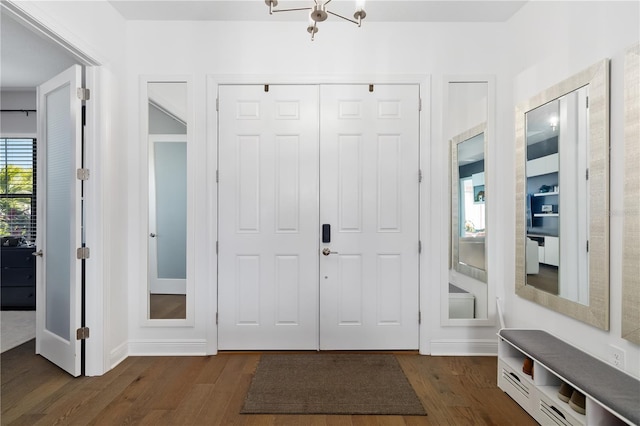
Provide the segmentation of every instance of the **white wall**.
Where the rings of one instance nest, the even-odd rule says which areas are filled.
[[[496,136],[489,148],[491,176],[495,176],[494,205],[488,224],[492,234],[489,252],[489,280],[505,303],[507,326],[543,328],[605,360],[609,343],[627,350],[626,369],[639,376],[640,348],[619,338],[620,330],[622,218],[615,215],[611,218],[611,331],[605,333],[514,296],[514,106],[519,102],[603,58],[612,57],[611,129],[611,211],[622,211],[622,51],[638,39],[638,2],[530,2],[507,23],[390,23],[366,22],[360,30],[346,23],[324,22],[314,42],[309,41],[305,22],[124,22],[104,0],[88,2],[24,2],[26,7],[104,64],[101,77],[103,121],[99,132],[101,148],[97,158],[102,169],[104,257],[106,344],[111,366],[127,354],[127,342],[173,342],[175,351],[186,352],[210,338],[215,308],[215,267],[209,267],[214,256],[209,243],[199,242],[196,258],[196,311],[194,328],[143,327],[139,299],[146,263],[140,241],[141,215],[147,196],[141,193],[141,157],[139,75],[187,75],[191,79],[195,119],[192,125],[198,157],[195,172],[200,182],[197,190],[211,197],[199,199],[196,225],[206,229],[211,218],[205,213],[215,210],[215,185],[208,186],[215,159],[215,126],[215,109],[208,101],[207,75],[215,75],[218,81],[241,76],[262,76],[266,81],[291,77],[319,83],[326,79],[407,75],[431,77],[431,99],[424,100],[431,108],[429,140],[423,141],[425,182],[429,197],[421,213],[427,226],[421,265],[423,278],[421,351],[429,353],[432,342],[495,342],[496,327],[440,327],[440,293],[448,288],[448,142],[442,135],[443,75],[496,75]]]
[[[423,319],[420,350],[429,354],[432,343],[462,343],[475,352],[474,342],[495,342],[495,327],[440,327],[440,291],[446,291],[448,271],[448,159],[447,140],[442,137],[443,75],[495,75],[497,84],[496,135],[489,148],[491,176],[495,176],[494,203],[489,224],[492,235],[489,251],[489,280],[505,303],[507,325],[545,328],[601,358],[607,358],[607,345],[614,344],[627,350],[627,371],[637,371],[638,347],[620,339],[621,218],[611,218],[611,332],[603,332],[516,297],[514,291],[513,243],[514,239],[514,107],[520,101],[605,57],[612,57],[612,209],[621,210],[621,151],[622,143],[621,68],[622,50],[638,38],[638,2],[531,2],[506,24],[403,23],[399,24],[366,22],[360,30],[342,23],[325,22],[313,43],[304,31],[304,22],[129,22],[128,27],[128,47],[127,54],[130,116],[137,117],[138,76],[142,74],[166,75],[187,74],[194,77],[196,148],[201,154],[215,146],[214,132],[204,126],[214,113],[210,105],[207,111],[205,75],[216,75],[222,81],[228,76],[264,76],[264,83],[274,79],[282,81],[288,77],[320,82],[327,78],[367,76],[431,75],[431,96],[430,138],[422,148],[428,150],[425,167],[429,199],[421,214],[428,226],[421,266],[423,281],[421,300]],[[196,286],[196,327],[189,330],[144,329],[134,321],[130,322],[130,339],[206,339],[206,325],[214,311],[208,292],[215,284],[214,269],[203,269],[198,272],[205,279]],[[138,299],[141,271],[133,265],[146,265],[138,246],[132,246],[130,276],[131,319],[140,317]],[[141,209],[143,197],[132,184],[129,199],[133,212]],[[130,169],[135,168],[140,160],[138,145],[129,143]],[[139,141],[139,123],[131,120],[127,134],[131,141]],[[213,255],[205,250],[196,264],[206,263]],[[204,178],[207,164],[201,162],[198,173]],[[139,224],[132,220],[129,231],[138,232]],[[198,219],[202,225],[208,223],[204,216]],[[208,193],[214,198],[214,189],[208,187]],[[575,336],[590,336],[580,341]]]
[[[440,291],[448,291],[448,148],[448,141],[441,137],[443,75],[498,75],[498,81],[506,79],[501,66],[502,52],[494,47],[504,38],[506,24],[381,23],[367,22],[360,29],[346,23],[324,22],[314,42],[310,41],[303,22],[129,22],[127,38],[128,92],[128,111],[131,119],[128,129],[130,170],[135,170],[141,160],[140,135],[138,88],[140,75],[170,76],[182,73],[193,76],[196,111],[194,127],[197,158],[206,159],[205,149],[215,150],[215,130],[205,128],[208,118],[215,115],[215,110],[206,104],[205,75],[215,75],[218,81],[241,76],[263,76],[264,84],[272,81],[303,80],[318,83],[343,77],[348,80],[368,75],[373,81],[384,77],[408,75],[417,76],[416,83],[430,74],[432,98],[423,100],[433,111],[422,149],[427,152],[424,168],[427,200],[422,215],[427,228],[424,232],[421,270],[423,275],[421,350],[428,354],[432,340],[471,341],[496,341],[494,327],[440,327]],[[204,245],[198,250],[197,275],[203,278],[196,283],[196,315],[194,328],[165,329],[142,326],[140,286],[144,286],[145,261],[141,242],[130,246],[130,336],[136,348],[164,339],[187,346],[206,338],[206,324],[214,315],[215,307],[207,304],[208,291],[215,285],[215,270],[205,268],[215,257]],[[146,195],[141,193],[135,176],[131,176],[129,203],[132,211],[143,211]],[[198,164],[198,176],[205,179],[206,169],[215,167],[215,154],[210,164]],[[129,224],[130,235],[139,234],[141,221],[132,220]],[[203,192],[215,197],[215,188],[203,186]],[[207,216],[198,216],[197,223],[206,226]],[[492,267],[497,268],[498,258],[493,254]],[[497,219],[493,217],[493,229],[497,229]]]
[[[27,114],[19,112],[2,112],[0,118],[0,136],[5,137],[36,137],[36,131],[37,115],[34,111]],[[2,110],[8,109],[31,110],[36,110],[36,90],[3,90],[0,94],[0,105]]]
[[[611,58],[610,149],[610,331],[602,331],[517,297],[513,292],[514,262],[514,202],[504,204],[501,208],[507,215],[504,223],[508,230],[504,244],[507,255],[500,271],[507,277],[505,291],[505,314],[508,327],[542,328],[606,361],[609,357],[608,346],[614,345],[626,351],[625,371],[640,377],[640,347],[621,338],[622,229],[623,171],[624,126],[623,117],[623,75],[624,51],[640,39],[640,2],[622,2],[602,1],[598,2],[530,2],[509,22],[510,42],[508,49],[510,60],[509,65],[513,78],[512,112],[515,105],[526,100],[531,96],[605,58]],[[514,114],[505,115],[501,128],[506,132],[505,136],[510,142],[500,154],[501,163],[512,165],[514,155],[513,142]],[[514,168],[503,168],[503,192],[513,192]]]

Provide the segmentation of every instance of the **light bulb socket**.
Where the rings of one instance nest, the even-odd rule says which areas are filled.
[[[361,10],[356,10],[356,11],[353,16],[354,16],[354,18],[360,21],[366,17],[366,13],[364,9],[359,9]]]
[[[265,3],[267,6],[274,7],[278,6],[278,0],[265,0]]]
[[[318,27],[313,25],[309,25],[307,28],[307,32],[313,35],[314,33],[315,35],[318,31]]]
[[[328,16],[325,5],[323,4],[318,4],[313,7],[313,8],[310,14],[311,19],[316,22],[322,22],[326,20]]]

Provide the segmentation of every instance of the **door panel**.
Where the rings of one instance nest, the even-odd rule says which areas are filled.
[[[81,261],[76,259],[76,249],[81,247],[81,181],[76,178],[76,169],[81,167],[82,140],[81,113],[82,103],[75,94],[82,82],[82,67],[74,66],[38,87],[39,116],[38,129],[38,192],[37,196],[38,214],[37,246],[42,252],[37,268],[37,304],[36,351],[74,376],[81,375],[81,345],[74,332],[81,326]]]
[[[271,86],[268,93],[260,86],[220,86],[219,204],[219,349],[418,349],[418,211],[419,121],[417,85],[379,86],[370,94],[368,85],[336,86]],[[319,232],[322,224],[331,224],[331,243],[321,243],[320,248],[333,252],[326,256],[318,252]]]
[[[318,245],[318,86],[299,86],[271,85],[267,93],[262,85],[250,86],[221,86],[219,92],[220,141],[219,148],[219,284],[218,306],[219,314],[219,349],[318,349]]]
[[[417,85],[377,85],[371,94],[368,85],[329,85],[321,87],[320,210],[321,224],[332,224],[331,242],[321,244],[321,249],[327,248],[334,253],[320,256],[320,348],[329,350],[344,349],[418,349],[418,249],[419,89]]]

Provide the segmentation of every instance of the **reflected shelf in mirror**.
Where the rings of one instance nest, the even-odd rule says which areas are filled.
[[[583,304],[588,304],[588,226],[586,214],[589,200],[587,175],[584,171],[588,169],[588,94],[588,85],[564,95],[526,113],[527,193],[528,236],[536,233],[548,236],[539,241],[539,259],[532,261],[539,262],[539,274],[527,274],[527,284],[534,286],[538,289]],[[560,182],[572,190],[560,196],[558,189]]]

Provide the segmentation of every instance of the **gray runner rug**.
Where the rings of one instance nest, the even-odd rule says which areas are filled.
[[[349,414],[402,415],[426,415],[425,410],[403,372],[394,355],[385,354],[286,354],[282,355],[262,355],[253,378],[241,414]]]

